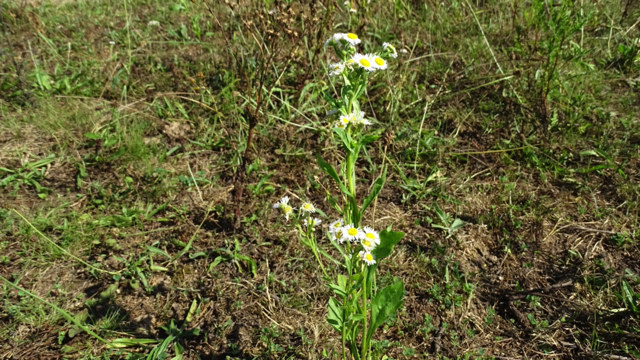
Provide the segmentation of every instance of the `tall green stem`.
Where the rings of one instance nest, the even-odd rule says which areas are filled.
[[[362,340],[362,344],[361,359],[366,360],[367,344],[367,314],[367,287],[366,282],[367,276],[366,271],[363,270],[363,280],[362,299],[363,305],[364,323]]]
[[[351,213],[351,221],[355,226],[359,226],[359,219],[357,215],[358,208],[357,207],[356,197],[355,174],[355,153],[350,150],[347,154],[347,164],[346,169],[347,179],[347,183],[352,196],[350,197],[349,202],[349,209]]]

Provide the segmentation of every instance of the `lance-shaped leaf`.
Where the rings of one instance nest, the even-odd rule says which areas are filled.
[[[351,193],[350,192],[344,185],[341,181],[337,173],[331,164],[328,163],[324,161],[320,155],[318,153],[317,157],[318,163],[322,170],[326,173],[333,179],[337,182],[340,188],[343,193],[350,197],[352,197]]]
[[[328,313],[327,320],[334,329],[340,333],[342,332],[342,327],[344,322],[343,313],[339,302],[335,298],[330,298],[328,304]]]
[[[402,304],[404,290],[403,281],[399,281],[379,291],[373,299],[371,303],[371,325],[368,330],[367,341],[370,341],[376,329],[389,318],[395,314]]]
[[[364,199],[360,213],[363,214],[368,207],[375,199],[378,195],[383,187],[386,181],[386,166],[381,176],[375,181],[370,194]]]

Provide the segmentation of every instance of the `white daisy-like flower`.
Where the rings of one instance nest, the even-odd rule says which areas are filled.
[[[387,63],[384,59],[377,55],[374,55],[370,57],[373,59],[372,65],[378,70],[385,70],[387,67]]]
[[[277,209],[283,207],[283,205],[288,205],[289,199],[289,197],[288,196],[284,196],[280,201],[276,202],[273,206],[274,209]]]
[[[312,203],[306,202],[302,204],[300,208],[300,211],[308,213],[312,213],[316,212],[316,208],[315,207]]]
[[[376,263],[375,258],[370,252],[361,251],[358,253],[358,257],[362,260],[368,265],[373,265]]]
[[[344,223],[342,219],[338,219],[338,220],[332,222],[329,226],[329,231],[330,233],[334,234],[344,226]]]
[[[316,218],[308,218],[310,219],[305,219],[303,222],[305,226],[310,226],[313,228],[318,225],[321,224],[322,221],[320,219]]]
[[[345,64],[341,62],[337,62],[339,63],[333,63],[329,65],[330,69],[329,75],[332,76],[337,76],[341,74],[345,69]]]
[[[371,122],[365,118],[365,113],[362,111],[358,112],[354,112],[350,114],[351,118],[351,122],[358,125],[371,125]]]
[[[408,53],[409,52],[405,49],[402,49],[398,52],[404,53]]]
[[[352,242],[356,241],[361,238],[362,234],[362,232],[352,224],[348,224],[342,228],[342,231],[344,239],[349,241]]]
[[[347,126],[348,125],[353,122],[353,118],[351,114],[347,115],[341,115],[339,118],[338,123],[342,124],[341,128],[346,128]]]
[[[356,65],[368,71],[372,71],[376,70],[376,67],[374,67],[373,60],[369,56],[357,53],[352,56],[352,59]]]
[[[336,230],[332,235],[334,239],[334,240],[338,241],[339,244],[342,244],[345,240],[344,233],[342,228]]]
[[[357,10],[353,8],[352,7],[349,11],[352,13],[357,13]]]
[[[342,38],[342,39],[351,45],[354,46],[360,43],[361,41],[356,34],[352,33],[346,33]]]
[[[352,46],[358,45],[361,41],[356,34],[352,33],[336,33],[325,42],[325,46],[329,46],[334,45],[342,46],[344,44],[348,44]]]
[[[334,35],[325,42],[325,46],[331,46],[335,44],[336,45],[340,46],[342,45],[340,41],[342,39],[347,35],[343,33],[335,33]]]
[[[394,46],[389,43],[385,42],[384,44],[383,42],[383,48],[387,51],[389,52],[389,56],[393,58],[397,58],[397,52]]]
[[[380,244],[380,240],[378,232],[373,229],[369,227],[364,227],[362,230],[363,235],[361,237],[361,243],[364,249],[371,252],[374,248]]]
[[[283,210],[285,217],[288,222],[289,218],[289,217],[292,213],[294,209],[293,207],[288,204],[285,204],[281,206],[282,211]]]
[[[155,20],[152,20],[148,22],[147,26],[150,27],[155,26],[159,26],[160,24],[159,22]]]

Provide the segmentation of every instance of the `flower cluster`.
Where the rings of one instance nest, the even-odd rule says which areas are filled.
[[[384,51],[392,58],[397,58],[397,52],[394,46],[389,43],[385,42],[383,45]]]
[[[365,115],[363,111],[353,111],[352,113],[340,116],[338,121],[336,122],[335,127],[343,129],[346,129],[348,125],[352,124],[353,125],[371,125],[371,122],[365,118]]]
[[[341,244],[347,241],[350,243],[355,244],[359,243],[363,249],[358,255],[363,261],[369,265],[372,265],[376,263],[375,258],[371,253],[380,243],[380,236],[375,230],[369,227],[364,227],[362,228],[356,227],[352,224],[344,224],[343,220],[339,219],[331,223],[329,227],[329,232],[334,240]]]
[[[354,46],[360,43],[361,41],[356,34],[352,33],[336,33],[330,38],[325,42],[325,46],[335,46],[342,47],[348,44],[349,45]]]
[[[356,84],[366,82],[367,75],[373,72],[387,69],[388,65],[387,60],[391,58],[397,58],[397,52],[394,46],[388,43],[383,43],[383,49],[378,54],[374,53],[363,54],[356,51],[356,47],[361,41],[356,34],[350,33],[336,33],[325,42],[325,46],[333,47],[341,61],[329,64],[329,75],[335,77],[343,77],[345,84]],[[328,117],[339,112],[339,119],[334,123],[334,127],[346,130],[351,127],[356,127],[362,125],[369,125],[372,123],[365,118],[364,112],[360,110],[358,105],[353,106],[357,101],[342,99],[344,103],[340,104],[333,104],[337,107],[327,113]],[[365,88],[356,89],[355,100]]]
[[[276,202],[273,206],[274,209],[278,209],[282,210],[285,216],[286,220],[289,220],[289,217],[295,209],[289,203],[289,197],[285,195],[280,201]]]
[[[292,207],[289,203],[289,196],[285,196],[274,204],[272,208],[282,210],[285,217],[288,221],[290,216],[296,208]],[[300,215],[309,215],[316,212],[317,210],[314,204],[309,202],[304,202],[299,209]],[[308,225],[313,227],[321,223],[320,219],[314,218],[316,219],[310,219],[308,224],[306,218],[303,224]]]

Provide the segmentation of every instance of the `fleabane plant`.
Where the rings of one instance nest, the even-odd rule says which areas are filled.
[[[292,218],[302,243],[311,249],[328,284],[335,294],[328,302],[328,322],[339,334],[341,338],[343,359],[351,358],[361,360],[375,358],[371,352],[371,342],[376,329],[395,314],[402,304],[404,285],[400,280],[382,289],[377,289],[375,282],[378,263],[391,254],[393,248],[403,237],[405,233],[392,231],[390,227],[379,232],[372,227],[366,226],[363,217],[370,204],[376,199],[386,180],[386,168],[375,182],[366,196],[357,193],[356,161],[362,148],[380,137],[367,132],[374,123],[361,108],[359,100],[364,94],[370,77],[388,68],[387,61],[398,56],[392,44],[384,43],[380,52],[364,54],[356,52],[361,41],[357,35],[352,33],[336,33],[324,45],[334,50],[340,61],[330,64],[329,75],[334,81],[339,96],[334,98],[328,91],[324,93],[324,99],[334,108],[329,113],[330,125],[337,141],[341,144],[346,156],[338,171],[318,155],[319,166],[336,182],[342,194],[342,201],[328,193],[329,204],[339,213],[340,218],[329,222],[325,228],[326,242],[317,241],[316,234],[321,228],[321,220],[314,217],[314,213],[324,214],[311,203],[303,203]],[[288,220],[294,209],[286,196],[275,205]],[[330,256],[321,246],[328,243],[333,245],[342,256],[341,262]],[[337,265],[334,281],[323,264],[322,257]]]

